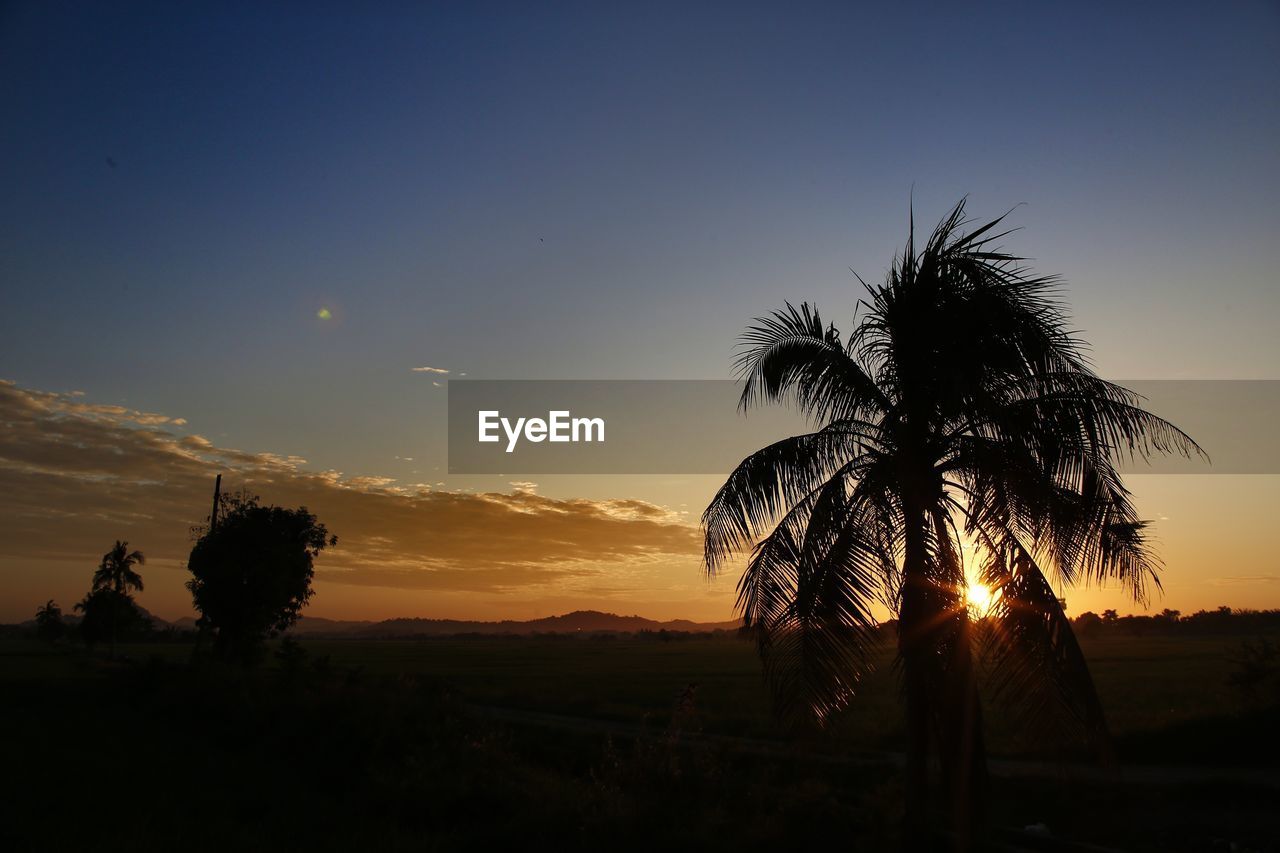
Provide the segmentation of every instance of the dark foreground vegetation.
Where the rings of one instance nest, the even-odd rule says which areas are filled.
[[[39,642],[27,632],[10,631],[0,639],[0,719],[6,744],[0,850],[93,850],[479,849],[495,844],[576,849],[753,849],[814,846],[837,833],[850,850],[894,850],[900,844],[902,723],[889,648],[858,705],[827,736],[799,741],[784,737],[773,723],[752,646],[729,635],[555,637],[274,643],[259,668],[191,662],[193,645],[181,642],[119,644],[116,661],[68,642]],[[993,818],[1008,849],[1058,849],[1065,839],[1115,850],[1278,850],[1272,810],[1278,791],[1274,665],[1256,651],[1276,642],[1276,633],[1131,634],[1110,620],[1084,642],[1125,766],[1115,775],[1077,767],[1042,744],[1019,741],[997,716],[992,720]],[[1240,673],[1263,672],[1241,687]]]

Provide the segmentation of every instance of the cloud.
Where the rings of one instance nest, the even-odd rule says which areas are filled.
[[[1260,574],[1258,575],[1232,576],[1209,578],[1208,583],[1214,586],[1228,586],[1262,584],[1268,584],[1280,581],[1280,575],[1272,574]]]
[[[23,389],[31,407],[45,412],[80,415],[87,420],[111,423],[134,424],[145,426],[165,425],[182,426],[188,424],[185,418],[173,418],[166,415],[136,410],[120,405],[106,404],[94,404],[79,402],[77,398],[84,397],[84,391],[74,391],[63,394]],[[0,380],[0,386],[11,388],[17,387],[11,380]]]
[[[441,368],[426,366],[425,366],[411,368],[413,372],[436,374],[449,374],[451,370]]]
[[[224,489],[246,490],[273,504],[309,507],[339,538],[339,547],[323,556],[317,566],[317,581],[418,590],[501,592],[516,589],[557,589],[616,573],[619,578],[660,561],[696,562],[702,544],[697,530],[664,507],[637,500],[557,499],[539,495],[533,483],[512,483],[512,492],[451,492],[376,476],[348,477],[337,471],[311,471],[301,457],[224,448],[197,434],[178,435],[170,430],[177,421],[120,407],[88,405],[69,395],[26,389],[0,381],[0,537],[6,544],[5,567],[60,560],[91,566],[117,537],[148,553],[149,564],[181,569],[191,545],[191,528],[207,519],[214,475],[222,472]]]

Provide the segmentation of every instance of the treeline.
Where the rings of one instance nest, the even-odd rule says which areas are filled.
[[[1165,609],[1159,613],[1147,615],[1120,615],[1114,610],[1105,610],[1100,614],[1090,611],[1083,613],[1071,620],[1076,633],[1083,637],[1113,634],[1143,635],[1148,634],[1163,634],[1185,636],[1235,635],[1280,633],[1280,610],[1235,609],[1223,606],[1211,610],[1200,610],[1190,614],[1184,614],[1177,610]]]

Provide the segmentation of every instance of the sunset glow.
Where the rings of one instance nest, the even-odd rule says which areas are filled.
[[[990,588],[980,582],[970,580],[965,591],[966,602],[972,618],[982,618],[987,614],[997,597]]]
[[[162,17],[89,8],[63,17],[32,3],[0,29],[0,53],[12,79],[5,153],[3,395],[0,620],[23,620],[51,595],[69,607],[107,544],[126,538],[156,565],[139,602],[165,619],[192,615],[184,574],[191,528],[207,517],[214,475],[274,502],[308,503],[340,538],[319,560],[309,615],[366,619],[404,617],[528,618],[580,608],[713,620],[733,618],[735,573],[701,580],[698,519],[723,475],[450,474],[446,379],[732,379],[735,339],[752,317],[785,301],[811,300],[845,330],[868,281],[878,280],[910,221],[931,222],[966,194],[975,218],[1017,207],[1015,242],[1043,272],[1062,275],[1061,293],[1102,377],[1270,378],[1280,374],[1277,197],[1274,16],[1171,8],[1152,21],[1134,11],[1110,15],[1106,42],[1078,74],[1043,61],[1063,44],[1094,44],[1100,31],[1087,14],[1038,6],[1017,12],[1001,56],[973,48],[991,35],[974,14],[946,13],[928,60],[1019,106],[950,114],[918,100],[941,80],[903,59],[897,37],[917,23],[908,11],[833,6],[811,16],[682,11],[678,39],[660,16],[619,16],[604,6],[571,21],[562,12],[528,20],[427,4],[377,16],[228,12],[226,26],[207,27],[176,9]],[[1280,494],[1277,476],[1139,475],[1126,479],[1165,565],[1153,608],[1280,607],[1280,567],[1267,534]],[[1071,612],[1142,609],[1105,585],[1070,590]],[[1216,59],[1191,62],[1184,35],[1210,33]],[[546,418],[555,400],[504,416]],[[104,346],[104,329],[130,329],[130,340]],[[972,587],[971,607],[988,608],[989,596]],[[1103,80],[1109,62],[1134,74]],[[334,63],[368,48],[368,62]]]

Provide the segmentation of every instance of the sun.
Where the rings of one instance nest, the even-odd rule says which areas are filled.
[[[969,581],[965,590],[966,603],[973,618],[980,618],[986,615],[997,597],[989,587],[977,581]]]

